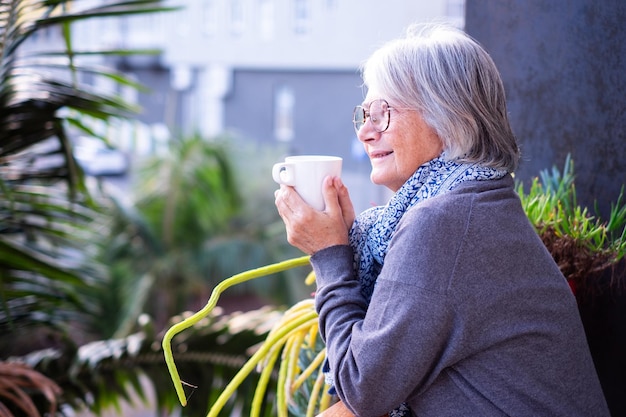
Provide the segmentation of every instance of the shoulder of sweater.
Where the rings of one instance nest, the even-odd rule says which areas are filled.
[[[498,180],[480,181],[467,181],[454,189],[444,194],[430,198],[419,203],[406,212],[399,227],[422,228],[428,225],[434,226],[433,233],[444,230],[451,232],[458,228],[463,229],[472,211],[484,213],[482,217],[487,217],[496,213],[507,213],[507,216],[513,216],[516,212],[521,218],[525,219],[518,197],[513,187],[513,182],[510,175]]]
[[[508,175],[503,178],[497,180],[479,181],[468,181],[459,185],[452,190],[443,194],[424,200],[411,209],[429,207],[444,207],[448,210],[452,206],[467,205],[469,201],[477,198],[482,201],[483,200],[493,202],[510,200],[512,198],[517,199],[517,195],[514,189],[512,178]]]

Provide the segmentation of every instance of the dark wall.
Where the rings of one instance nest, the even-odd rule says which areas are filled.
[[[591,208],[596,200],[603,218],[609,214],[610,203],[616,201],[622,185],[626,183],[626,0],[504,0],[498,1],[466,0],[466,30],[488,50],[501,72],[505,86],[513,128],[522,147],[523,159],[516,177],[526,180],[553,166],[562,169],[567,153],[571,154],[575,165],[576,185],[579,202]]]
[[[576,186],[579,203],[592,208],[596,200],[603,219],[608,219],[610,203],[616,201],[626,176],[626,0],[506,0],[496,1],[466,0],[466,30],[490,52],[503,77],[512,124],[522,148],[524,158],[516,177],[526,180],[555,165],[562,169],[567,153],[571,154],[575,164]],[[624,358],[626,331],[624,320],[626,293],[611,288],[612,277],[605,277],[606,288],[590,301],[578,303],[591,351],[612,415],[626,415],[626,362]],[[625,276],[623,261],[614,272],[614,277]]]

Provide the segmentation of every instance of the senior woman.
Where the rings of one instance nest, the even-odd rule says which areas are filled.
[[[405,37],[386,44],[368,59],[361,72],[368,94],[354,112],[354,128],[371,161],[371,181],[395,192],[386,206],[368,209],[356,218],[348,192],[339,178],[326,178],[324,185],[325,211],[316,211],[305,203],[292,188],[284,185],[276,192],[276,206],[285,223],[289,242],[309,255],[318,280],[315,301],[320,320],[320,332],[326,344],[330,380],[344,406],[357,416],[405,415],[428,416],[609,416],[607,406],[592,362],[574,298],[562,274],[525,215],[510,176],[518,164],[519,150],[508,120],[503,86],[497,69],[486,51],[462,31],[443,25],[412,25]]]

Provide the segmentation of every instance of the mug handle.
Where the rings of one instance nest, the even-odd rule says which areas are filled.
[[[286,163],[278,163],[273,166],[272,173],[273,178],[276,183],[285,185],[294,186],[295,184],[295,179],[293,175],[293,168],[292,164]]]

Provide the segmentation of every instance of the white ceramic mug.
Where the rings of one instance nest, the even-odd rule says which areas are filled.
[[[293,186],[302,199],[317,210],[323,211],[325,207],[322,191],[322,184],[325,177],[330,176],[340,176],[342,167],[342,158],[335,156],[309,155],[303,155],[301,156],[290,156],[285,158],[285,162],[277,163],[273,166],[272,173],[274,181],[278,183]]]

